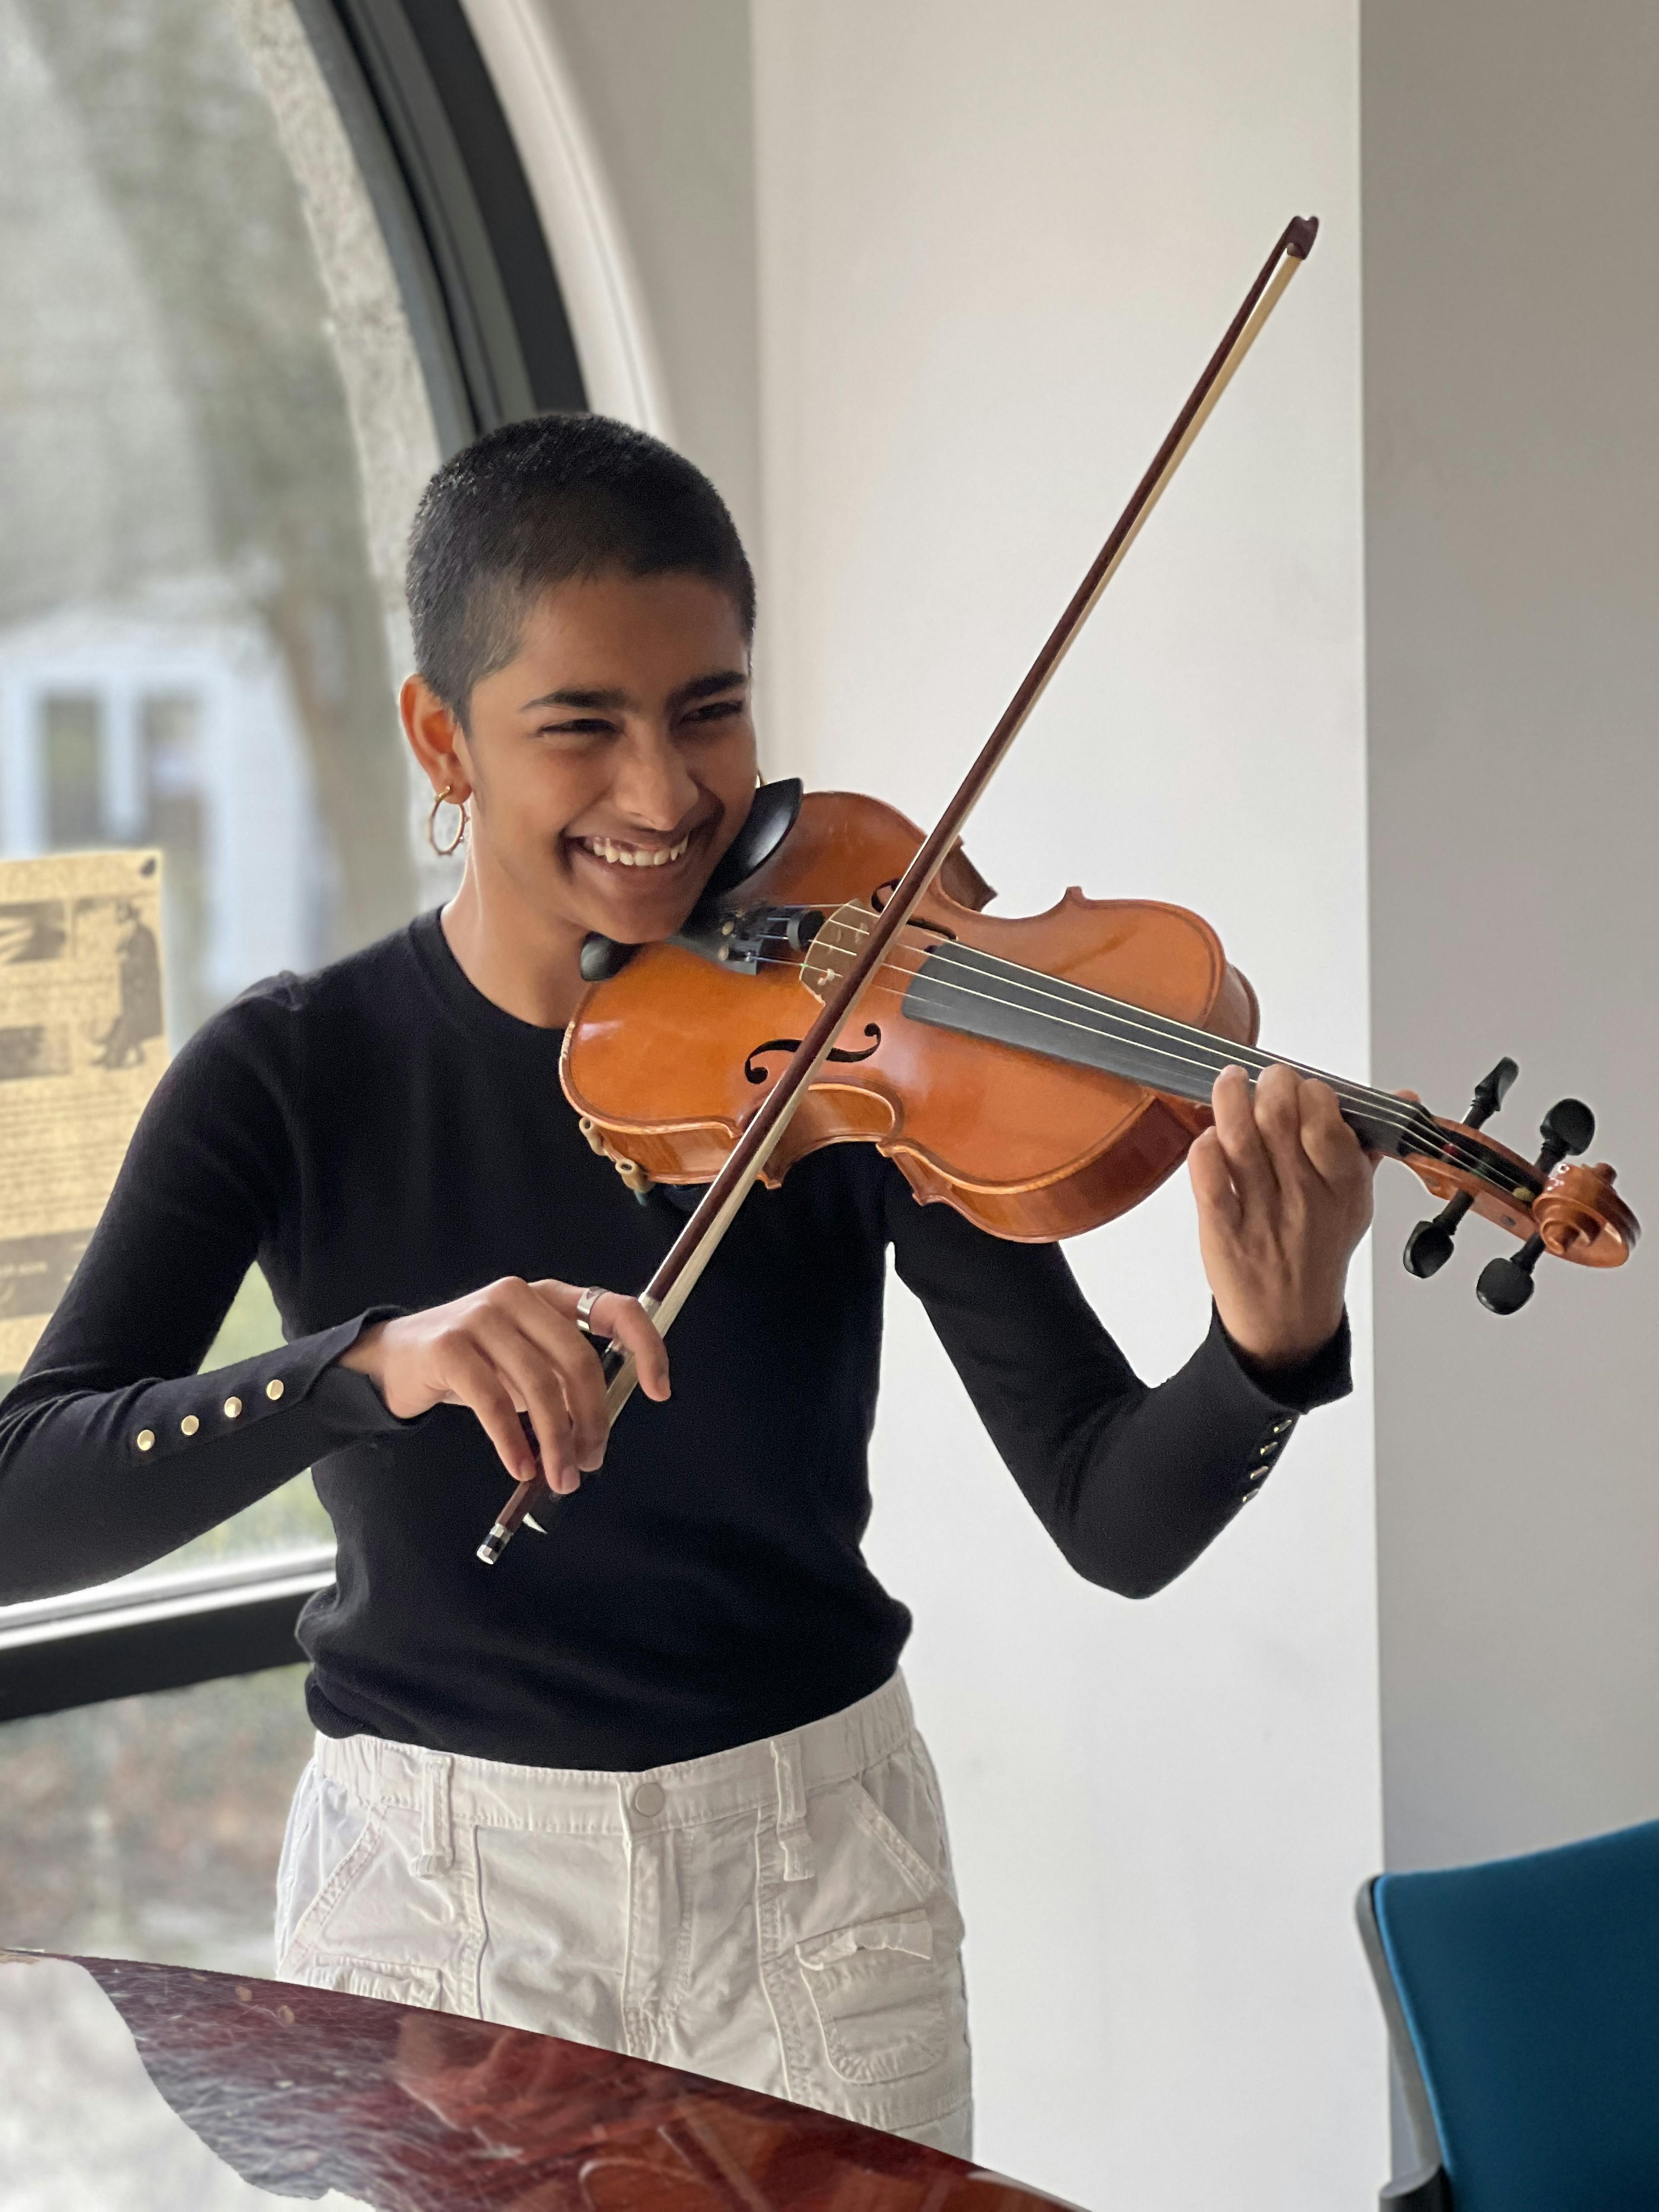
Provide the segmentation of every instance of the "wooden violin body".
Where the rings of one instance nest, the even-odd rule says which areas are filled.
[[[903,1008],[913,960],[873,988],[797,1112],[766,1173],[772,1185],[803,1155],[837,1141],[871,1140],[897,1164],[921,1200],[946,1200],[988,1231],[1014,1240],[1046,1241],[1081,1232],[1131,1209],[1169,1176],[1208,1118],[1203,1107],[1097,1071],[911,1018]],[[626,969],[588,994],[568,1033],[561,1072],[568,1097],[612,1156],[658,1182],[706,1183],[717,1171],[817,1009],[811,955],[738,974],[678,944],[644,947]],[[920,910],[911,945],[933,933],[1247,1043],[1256,1036],[1257,1001],[1206,923],[1182,908],[1153,903],[1089,900],[1074,889],[1045,915],[1006,920],[978,910],[991,894],[957,848]],[[834,911],[853,903],[874,909],[916,853],[922,834],[896,810],[867,796],[810,793],[784,846],[742,886],[744,906]]]
[[[988,1231],[1019,1241],[1047,1241],[1083,1231],[1133,1207],[1175,1170],[1207,1117],[1202,1108],[1100,1072],[913,1019],[903,1008],[913,960],[873,988],[795,1115],[766,1172],[772,1185],[804,1154],[839,1141],[869,1140],[894,1159],[922,1200],[945,1200]],[[818,1008],[811,956],[739,973],[672,943],[644,948],[623,973],[589,993],[568,1032],[561,1071],[568,1097],[611,1154],[658,1182],[702,1183],[714,1177]],[[969,945],[1248,1043],[1256,1035],[1256,1000],[1206,923],[1181,908],[1146,902],[1090,901],[1074,889],[1048,914],[1011,921],[978,910],[990,893],[957,848],[918,913],[919,934]],[[743,885],[744,907],[876,909],[919,848],[922,833],[896,810],[867,796],[810,793],[782,848]]]
[[[957,846],[806,1090],[763,1170],[773,1186],[804,1155],[838,1141],[870,1141],[895,1160],[921,1200],[948,1202],[987,1231],[1015,1241],[1048,1241],[1083,1232],[1132,1209],[1170,1176],[1207,1120],[1214,1074],[1235,1057],[1254,1075],[1273,1059],[1256,1049],[1256,998],[1206,922],[1187,910],[1158,902],[1091,900],[1073,888],[1046,914],[1009,919],[982,911],[992,893]],[[653,1182],[708,1184],[720,1173],[918,850],[922,834],[895,809],[869,797],[824,792],[806,796],[787,837],[682,941],[646,946],[586,996],[566,1034],[561,1079],[589,1137],[637,1189]],[[1606,1166],[1528,1163],[1468,1123],[1437,1120],[1418,1103],[1333,1079],[1345,1116],[1371,1148],[1408,1164],[1433,1193],[1556,1255],[1603,1267],[1626,1259],[1640,1231]]]

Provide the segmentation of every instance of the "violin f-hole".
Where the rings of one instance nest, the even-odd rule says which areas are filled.
[[[757,1086],[764,1084],[774,1071],[757,1064],[763,1054],[780,1053],[792,1055],[799,1049],[800,1039],[778,1038],[755,1047],[744,1060],[745,1080]],[[828,1061],[846,1064],[858,1063],[869,1060],[879,1048],[883,1036],[878,1025],[871,1022],[864,1025],[863,1035],[872,1041],[862,1051],[832,1048],[827,1056]]]

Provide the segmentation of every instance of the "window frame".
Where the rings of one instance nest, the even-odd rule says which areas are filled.
[[[0,1723],[83,1705],[298,1662],[303,1656],[295,1639],[300,1607],[334,1580],[334,1547],[323,1543],[247,1559],[132,1578],[56,1598],[24,1601],[0,1612]]]
[[[459,0],[292,0],[349,139],[392,259],[446,458],[484,429],[538,412],[587,410],[587,399],[564,298],[515,143]],[[295,1630],[304,1603],[334,1581],[333,1547],[322,1545],[123,1582],[0,1609],[0,1723],[301,1662]]]
[[[292,0],[341,114],[391,254],[433,405],[441,447],[446,457],[483,431],[538,411],[586,411],[588,404],[568,315],[533,198],[496,92],[459,0]]]

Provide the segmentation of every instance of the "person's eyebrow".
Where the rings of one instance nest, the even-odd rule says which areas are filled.
[[[729,670],[711,673],[691,680],[672,694],[668,703],[672,707],[678,707],[746,685],[750,679],[746,671]]]
[[[527,712],[549,708],[564,708],[580,711],[616,712],[629,708],[636,702],[622,689],[590,690],[568,686],[525,702],[520,711]],[[713,672],[690,680],[670,695],[669,706],[678,707],[747,685],[749,678],[746,671],[729,670]]]
[[[558,707],[592,711],[620,711],[633,703],[628,694],[620,690],[586,690],[566,687],[525,702],[520,711],[527,712],[544,708]]]

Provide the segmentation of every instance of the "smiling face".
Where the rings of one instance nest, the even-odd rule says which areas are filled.
[[[747,814],[756,783],[756,744],[749,703],[749,648],[731,595],[700,576],[679,572],[641,578],[612,572],[556,586],[527,611],[513,659],[475,685],[464,732],[417,677],[405,687],[404,718],[411,741],[434,785],[471,798],[470,866],[485,902],[517,914],[538,936],[552,932],[576,944],[590,930],[631,945],[666,938],[679,927]]]

